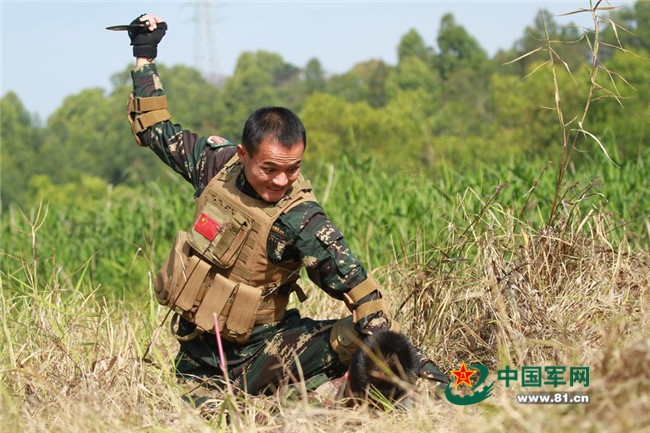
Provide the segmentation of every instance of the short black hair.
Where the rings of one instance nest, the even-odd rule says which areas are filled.
[[[299,117],[290,110],[284,107],[271,106],[258,109],[249,116],[244,126],[241,142],[247,152],[252,155],[256,154],[262,141],[267,138],[275,140],[285,147],[289,148],[301,141],[306,148],[307,143],[306,132],[303,124]]]
[[[416,349],[405,335],[392,331],[380,331],[366,338],[361,346],[355,353],[352,358],[349,369],[349,383],[351,391],[357,396],[361,396],[373,387],[386,398],[393,400],[397,400],[405,393],[405,389],[400,385],[400,381],[412,383],[416,382],[419,365]],[[390,375],[385,372],[378,362],[384,364],[391,371]]]

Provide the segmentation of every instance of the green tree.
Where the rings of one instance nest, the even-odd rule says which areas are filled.
[[[298,88],[302,87],[299,68],[284,62],[281,56],[264,51],[246,52],[240,55],[237,64],[234,75],[226,80],[220,93],[217,107],[218,117],[221,121],[220,128],[221,134],[233,140],[237,140],[240,136],[245,120],[252,111],[263,106],[276,105],[282,105],[297,111],[302,103],[302,92],[293,92]]]
[[[336,160],[340,154],[353,155],[381,155],[388,159],[393,155],[386,152],[395,150],[397,145],[393,128],[395,124],[387,118],[383,109],[373,107],[364,101],[351,103],[339,96],[321,93],[316,93],[308,97],[300,114],[308,132],[308,150],[305,158],[307,163],[311,165],[320,161],[329,161]]]
[[[384,136],[379,140],[381,152],[375,153],[380,166],[402,167],[410,169],[428,169],[438,163],[435,150],[437,142],[431,127],[430,117],[439,105],[438,92],[421,89],[413,89],[409,90],[399,90],[381,112],[385,127]],[[411,62],[420,60],[411,57]]]
[[[640,47],[650,53],[650,2],[646,0],[637,0],[634,6],[636,23],[635,32],[638,35]]]
[[[180,123],[183,127],[201,135],[213,135],[219,126],[218,119],[219,91],[217,87],[205,80],[197,69],[181,65],[175,65],[169,69],[163,65],[158,65],[159,71],[163,85],[168,97],[169,110],[172,115],[173,121]],[[131,82],[128,87],[131,88]]]
[[[8,92],[0,101],[0,160],[0,172],[2,177],[0,181],[0,198],[3,210],[11,203],[25,204],[25,185],[29,174],[40,171],[41,161],[36,157],[42,144],[42,131],[36,124],[36,120],[25,108],[17,95],[13,92]]]
[[[42,173],[48,175],[55,184],[70,182],[80,179],[81,173],[105,178],[113,182],[121,182],[121,171],[115,170],[115,158],[126,150],[126,144],[115,140],[112,119],[117,116],[116,107],[112,107],[109,99],[105,97],[102,89],[97,88],[83,90],[79,94],[70,96],[65,99],[63,105],[50,116],[47,126],[48,133],[44,141],[40,156],[43,169]],[[122,113],[124,113],[124,104],[122,104]]]
[[[306,90],[306,95],[309,95],[315,92],[324,90],[326,85],[325,73],[320,62],[317,58],[311,58],[308,62],[305,68],[304,73],[305,86]]]
[[[135,144],[126,117],[126,103],[130,89],[123,87],[107,98],[101,88],[87,89],[66,98],[61,106],[48,118],[47,133],[38,157],[42,161],[40,174],[48,175],[54,184],[62,184],[80,181],[82,176],[93,176],[101,178],[112,184],[139,181],[143,178],[159,178],[163,171],[152,152],[146,152]]]
[[[326,89],[328,93],[343,97],[350,102],[359,102],[364,101],[374,107],[380,107],[386,104],[388,97],[386,85],[391,69],[386,63],[380,60],[370,60],[358,63],[349,71],[343,74],[333,76],[330,80]]]
[[[435,63],[443,79],[448,79],[458,70],[470,68],[475,69],[482,68],[484,63],[487,59],[487,54],[477,41],[466,31],[464,27],[457,24],[452,14],[446,14],[441,18],[440,28],[437,39],[439,53]]]
[[[435,93],[442,85],[440,77],[437,71],[431,69],[425,61],[415,56],[410,56],[401,60],[396,67],[391,73],[387,81],[387,90],[392,99],[399,91],[417,90],[422,93]]]
[[[558,155],[562,145],[561,138],[561,129],[555,107],[556,89],[554,88],[552,72],[548,63],[544,65],[541,63],[529,65],[524,81],[519,77],[508,75],[493,75],[491,82],[491,98],[489,102],[489,111],[494,114],[495,139],[502,136],[525,152],[527,156],[543,155],[547,158]],[[564,68],[556,67],[556,74],[558,82],[558,93],[565,123],[570,125],[581,117],[586,101],[588,80],[584,76],[587,72],[583,70],[571,75]],[[577,128],[578,125],[568,126]]]
[[[398,63],[400,63],[404,60],[410,57],[415,57],[426,63],[431,61],[432,52],[431,48],[427,47],[423,39],[415,29],[411,29],[408,33],[404,35],[401,39],[397,49],[398,59]]]

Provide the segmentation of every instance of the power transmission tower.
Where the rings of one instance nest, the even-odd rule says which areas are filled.
[[[217,2],[204,0],[200,0],[195,3],[195,18],[196,23],[195,30],[194,62],[196,67],[202,74],[206,80],[215,84],[219,84],[223,78],[220,73],[217,49],[217,21],[214,15],[216,7],[219,6]]]

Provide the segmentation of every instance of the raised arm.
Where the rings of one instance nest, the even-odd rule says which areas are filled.
[[[159,17],[145,13],[130,24],[145,23],[143,28],[128,31],[135,59],[135,67],[132,72],[133,90],[128,106],[128,117],[137,145],[151,148],[162,161],[181,175],[194,186],[198,195],[211,179],[235,152],[235,146],[229,141],[216,136],[208,137],[200,137],[196,134],[171,121],[171,116],[167,109],[167,98],[155,64],[158,45],[167,30],[167,24]]]

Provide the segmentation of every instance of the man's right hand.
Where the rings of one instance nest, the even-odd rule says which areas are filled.
[[[148,14],[144,14],[133,20],[131,24],[144,23],[149,23],[148,27],[143,27],[140,29],[128,31],[133,49],[133,53],[134,57],[138,57],[153,59],[157,56],[157,46],[164,36],[167,29],[167,24],[161,19],[154,15]]]

